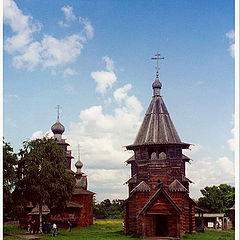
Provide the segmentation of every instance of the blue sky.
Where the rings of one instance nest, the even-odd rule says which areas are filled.
[[[81,159],[84,164],[84,171],[89,177],[89,188],[96,193],[98,201],[108,198],[126,198],[127,187],[123,183],[129,179],[129,168],[124,162],[132,153],[125,152],[123,147],[133,142],[152,96],[151,85],[155,77],[155,63],[151,59],[158,50],[165,58],[160,64],[160,80],[163,85],[161,92],[173,122],[182,140],[194,144],[186,154],[193,159],[192,164],[188,166],[188,177],[194,181],[190,191],[193,198],[201,196],[199,190],[207,185],[225,183],[234,184],[234,127],[233,123],[234,101],[234,1],[204,1],[145,1],[80,1],[22,1],[4,0],[4,138],[18,151],[23,141],[44,135],[56,120],[56,107],[58,103],[62,108],[60,120],[66,129],[65,136],[70,144],[74,154],[73,169],[77,156],[77,144],[81,144]]]

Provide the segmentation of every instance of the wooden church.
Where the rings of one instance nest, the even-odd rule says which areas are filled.
[[[72,194],[72,198],[67,204],[66,208],[64,209],[64,213],[60,213],[56,210],[54,208],[50,210],[45,204],[43,207],[43,223],[48,221],[57,223],[57,226],[60,227],[68,226],[67,221],[70,221],[74,227],[86,227],[93,224],[93,195],[95,194],[87,189],[87,176],[81,170],[84,164],[80,161],[80,157],[78,155],[78,160],[75,165],[77,171],[75,172],[71,170],[71,162],[73,158],[71,152],[68,148],[69,144],[61,137],[65,130],[64,126],[60,123],[59,118],[59,107],[58,110],[58,117],[56,122],[52,125],[51,129],[54,135],[54,138],[56,142],[63,150],[65,154],[65,159],[66,171],[74,176],[74,180],[75,182]],[[21,228],[27,228],[28,223],[33,220],[35,220],[38,226],[39,218],[39,207],[34,205],[25,198],[22,203],[22,208],[19,219],[19,223]]]
[[[153,91],[153,96],[142,123],[136,138],[133,144],[126,146],[126,149],[134,152],[133,156],[126,161],[131,165],[131,177],[127,182],[129,189],[129,196],[126,200],[124,206],[124,230],[126,234],[135,234],[143,236],[144,238],[155,237],[167,237],[173,239],[178,239],[187,232],[191,233],[195,231],[195,202],[189,197],[189,184],[191,181],[185,176],[185,165],[190,159],[182,153],[182,149],[188,149],[190,144],[181,141],[171,119],[160,92],[162,85],[159,80],[158,63],[161,54],[156,54],[157,66],[156,78],[152,85]]]

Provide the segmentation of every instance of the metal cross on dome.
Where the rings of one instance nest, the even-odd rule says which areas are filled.
[[[158,70],[160,70],[159,64],[159,60],[163,60],[164,58],[165,57],[160,57],[160,55],[158,52],[154,55],[157,57],[150,58],[153,60],[157,60],[157,66],[155,67],[158,73]]]
[[[78,144],[78,160],[80,160],[80,144]]]
[[[60,110],[61,109],[60,105],[57,105],[56,110],[57,108],[57,119],[59,122]]]

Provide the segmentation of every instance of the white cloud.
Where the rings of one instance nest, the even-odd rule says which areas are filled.
[[[70,68],[68,68],[64,70],[63,75],[64,77],[68,76],[72,76],[77,74],[78,73],[74,70]]]
[[[195,199],[199,198],[201,196],[200,189],[202,189],[206,187],[206,186],[219,185],[224,183],[229,184],[234,184],[234,163],[231,161],[225,156],[216,159],[215,161],[213,158],[208,157],[202,158],[198,160],[197,159],[193,161],[191,165],[187,165],[187,170],[189,167],[189,172],[186,176],[194,182],[194,184],[190,184],[190,192],[191,196]]]
[[[231,30],[230,31],[226,33],[226,37],[230,40],[234,40],[235,38],[235,33],[233,29]]]
[[[129,170],[130,169],[127,168],[123,169],[113,169],[109,170],[105,169],[87,169],[82,171],[85,172],[90,176],[92,176],[88,178],[89,185],[89,189],[95,189],[93,190],[97,193],[96,195],[97,201],[101,201],[108,198],[109,199],[126,199],[127,197],[127,193],[128,187],[122,184],[129,178]]]
[[[232,137],[233,138],[228,139],[227,142],[231,151],[235,151],[235,147],[236,143],[235,145],[236,132],[236,128],[234,126],[231,131]],[[232,117],[232,121],[230,122],[234,125],[235,125],[234,120],[235,122],[235,116],[233,113]]]
[[[129,172],[129,167],[126,167],[124,162],[134,153],[127,152],[123,146],[133,143],[135,137],[140,126],[142,118],[141,116],[142,108],[141,104],[135,96],[129,94],[127,89],[124,85],[121,89],[125,89],[125,96],[120,103],[113,101],[111,103],[114,110],[112,114],[108,114],[104,113],[104,107],[100,105],[91,107],[81,111],[79,115],[79,121],[71,124],[70,129],[67,133],[67,140],[70,144],[72,149],[76,149],[79,143],[81,146],[81,160],[87,170],[85,171],[89,178],[89,189],[97,193],[97,198],[101,200],[108,198],[126,198],[126,185],[124,188],[123,184],[130,177]],[[118,88],[115,92],[121,92]]]
[[[13,32],[16,34],[11,37],[8,37],[5,42],[5,48],[9,53],[13,53],[17,51],[22,52],[26,50],[28,44],[32,42],[32,34],[37,31],[40,31],[41,27],[40,23],[36,24],[32,24],[32,17],[27,15],[24,15],[20,9],[17,6],[14,1],[10,0],[5,0],[3,1],[3,5],[4,11],[3,9],[4,16],[3,14],[4,23],[10,26]]]
[[[91,76],[95,81],[97,84],[96,91],[102,94],[102,95],[105,94],[106,90],[110,88],[110,90],[115,82],[116,82],[117,78],[114,72],[114,63],[112,59],[111,59],[107,56],[106,56],[102,58],[105,62],[107,71],[101,71],[91,72]]]
[[[72,21],[75,21],[77,19],[73,12],[73,8],[70,6],[65,6],[60,9],[63,11],[63,12],[65,16],[65,22],[63,21],[59,21],[58,23],[60,27],[67,27],[71,26],[68,24]]]
[[[42,132],[44,131],[40,130],[33,132],[31,136],[31,140],[33,140],[39,138],[43,138],[45,136],[50,138],[53,137],[53,134],[50,128],[49,130],[44,133]]]
[[[114,64],[113,60],[108,57],[109,56],[104,56],[103,59],[105,61],[106,65],[106,69],[111,72],[115,71],[114,70]]]
[[[196,152],[200,151],[203,147],[199,144],[191,144],[189,149],[183,149],[183,153],[187,155],[187,156],[191,156],[195,154]]]
[[[79,22],[83,24],[84,26],[84,31],[87,36],[88,39],[92,39],[94,35],[94,30],[93,26],[92,26],[90,21],[86,18],[79,17]]]
[[[234,59],[235,57],[235,34],[234,30],[231,30],[225,34],[228,40],[229,40],[229,45],[230,43],[229,50],[230,54]]]
[[[73,12],[73,8],[70,6],[65,6],[60,9],[63,11],[63,12],[65,16],[67,22],[68,21],[75,21],[76,19],[76,17]]]
[[[53,67],[61,65],[66,65],[73,62],[80,54],[84,44],[87,40],[92,38],[94,30],[89,20],[83,18],[81,23],[85,26],[80,32],[58,39],[53,36],[44,34],[41,40],[37,41],[34,38],[33,33],[41,30],[41,24],[32,24],[32,16],[24,15],[22,12],[12,0],[6,0],[4,3],[4,24],[9,25],[14,35],[6,38],[4,46],[7,52],[13,55],[13,65],[17,68],[26,68],[31,71],[35,69],[39,65],[45,67]],[[67,6],[62,8],[64,12],[67,21],[73,21],[75,16],[74,15],[71,7]]]
[[[31,139],[33,139],[42,138],[43,136],[43,131],[39,130],[37,131],[36,131],[32,134]]]
[[[217,162],[217,163],[219,166],[222,174],[224,174],[228,175],[233,178],[234,176],[234,164],[233,162],[229,160],[230,159],[226,157],[222,157],[218,159]]]
[[[236,132],[236,128],[234,127],[231,131],[231,132],[233,136],[231,139],[227,140],[227,142],[229,145],[229,147],[231,151],[235,151],[235,142]]]
[[[123,100],[127,97],[127,93],[132,87],[132,85],[131,84],[127,84],[123,87],[118,89],[114,92],[114,97],[116,101],[120,103]]]

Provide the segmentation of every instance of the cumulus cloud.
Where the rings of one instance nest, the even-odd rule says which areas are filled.
[[[130,88],[125,86],[114,91],[113,101],[109,102],[115,110],[111,113],[104,113],[104,106],[99,105],[90,107],[80,112],[78,122],[72,122],[66,136],[67,140],[70,144],[72,149],[76,149],[79,143],[81,146],[81,158],[89,178],[89,188],[97,193],[97,198],[101,200],[105,198],[126,198],[126,187],[122,184],[130,178],[129,171],[129,167],[126,167],[124,162],[134,153],[126,152],[124,146],[133,143],[135,137],[142,121],[141,113],[143,108],[141,104],[137,98],[129,93]],[[125,92],[124,98],[119,102],[117,97],[119,92]]]
[[[65,6],[60,9],[64,12],[64,14],[67,22],[68,21],[75,21],[76,19],[76,17],[73,12],[73,8],[70,6]]]
[[[191,156],[194,155],[194,154],[204,148],[199,144],[191,144],[189,149],[183,149],[183,153],[187,155],[187,156]]]
[[[91,23],[87,18],[79,17],[79,22],[83,24],[84,26],[84,32],[87,36],[88,39],[92,39],[94,35],[94,29],[92,25],[91,24]]]
[[[33,139],[42,138],[43,136],[43,131],[39,130],[37,131],[36,131],[32,134],[31,139]]]
[[[20,9],[17,6],[13,0],[4,0],[4,24],[10,26],[14,36],[6,37],[4,47],[7,52],[13,55],[13,65],[17,68],[26,68],[31,71],[35,69],[35,67],[39,65],[45,67],[54,67],[71,63],[80,55],[83,45],[87,40],[92,38],[94,30],[89,20],[82,18],[81,22],[84,26],[80,32],[64,37],[60,39],[50,35],[44,34],[41,40],[35,41],[33,33],[41,31],[41,24],[38,23],[32,24],[33,16],[24,15]],[[61,8],[65,15],[66,21],[72,21],[76,18],[71,7],[69,6]]]
[[[229,48],[230,55],[234,58],[235,58],[235,34],[234,30],[231,30],[225,34],[228,40],[230,45]]]
[[[17,6],[14,1],[10,0],[5,0],[4,2],[3,0],[4,16],[3,14],[4,23],[10,26],[14,34],[12,37],[8,37],[5,42],[5,48],[9,53],[13,53],[17,51],[21,52],[26,50],[28,44],[32,42],[33,37],[32,36],[33,32],[40,31],[41,27],[42,26],[38,23],[33,24],[32,21],[32,16],[28,15],[24,15],[20,9]]]
[[[82,171],[84,171],[90,176],[88,180],[89,184],[89,188],[92,188],[97,193],[96,197],[99,202],[105,199],[126,199],[128,187],[122,184],[129,178],[129,169],[125,168],[126,169],[87,169]]]
[[[229,147],[231,151],[235,151],[235,142],[236,132],[236,128],[234,127],[231,131],[233,137],[231,139],[227,140],[227,142],[229,145]]]
[[[187,169],[189,166],[188,178],[192,180],[195,184],[190,184],[190,189],[191,196],[195,199],[196,199],[201,196],[200,189],[202,189],[206,187],[206,186],[219,185],[224,183],[229,184],[234,184],[234,164],[228,157],[224,156],[215,160],[212,158],[208,157],[202,158],[198,160],[193,161],[191,165],[187,165]]]
[[[46,132],[45,133],[41,130],[36,131],[32,133],[31,138],[31,140],[34,140],[39,138],[43,138],[45,135],[45,137],[49,137],[49,138],[53,137],[53,133],[52,133],[51,129]]]
[[[107,71],[101,71],[91,72],[91,76],[95,81],[97,84],[96,91],[104,95],[107,89],[111,89],[114,83],[116,82],[117,78],[114,72],[114,63],[112,59],[111,60],[108,56],[104,56],[106,57],[103,57],[103,61],[105,62]]]

